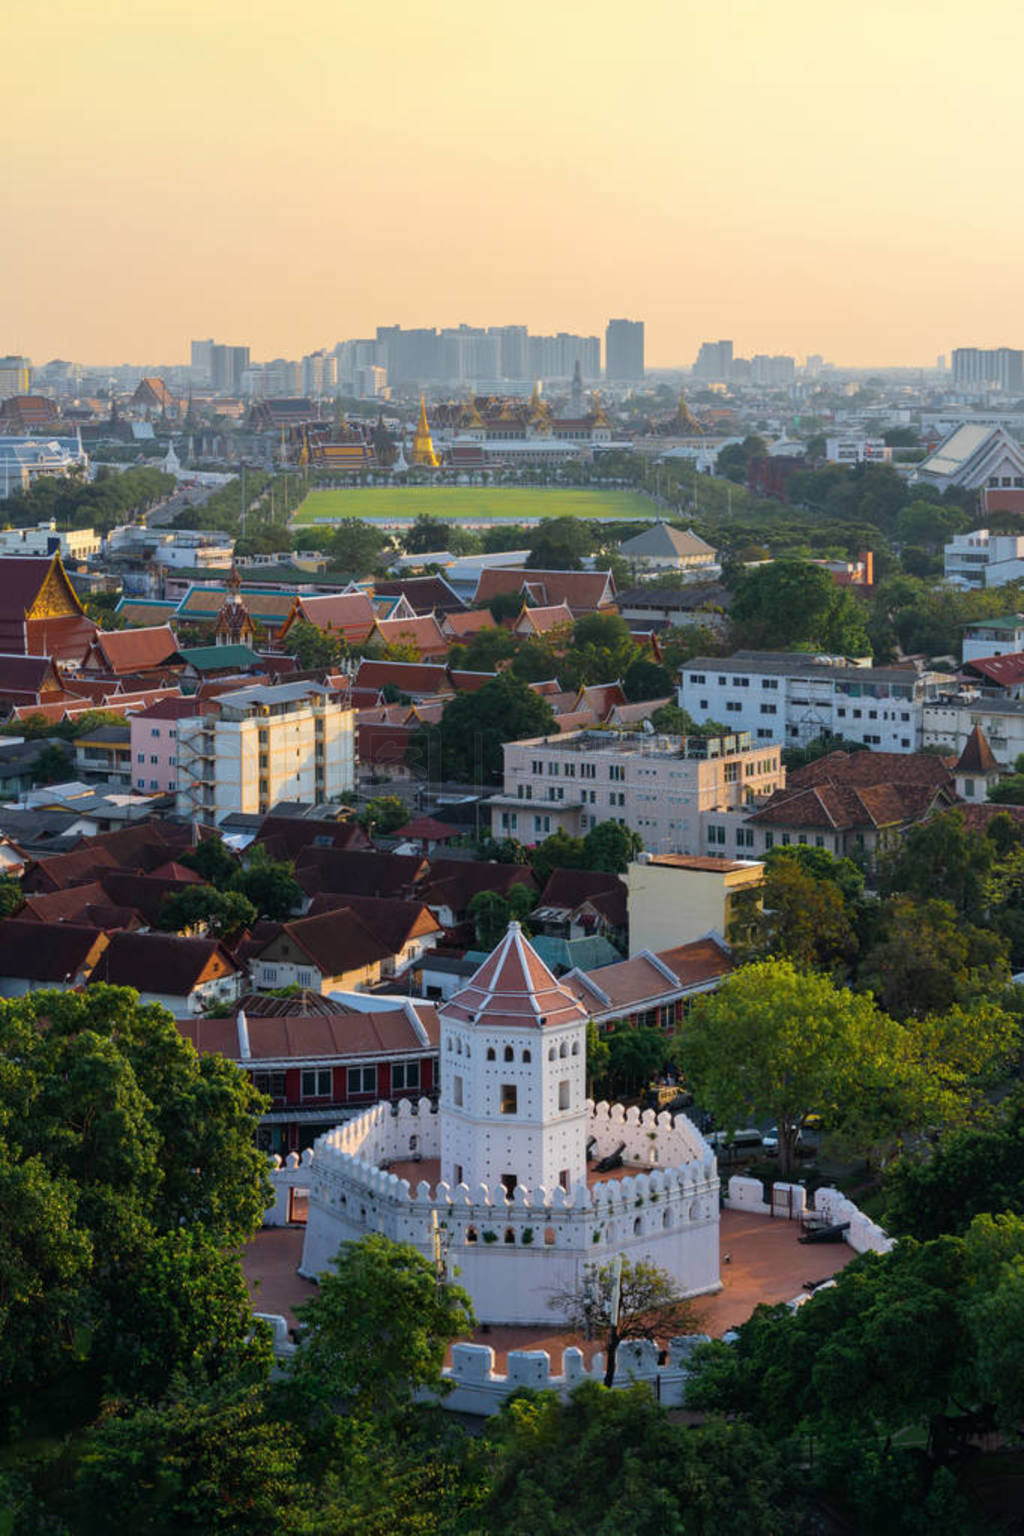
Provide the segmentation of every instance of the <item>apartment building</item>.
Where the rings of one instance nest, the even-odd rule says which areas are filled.
[[[850,664],[845,658],[742,650],[727,658],[695,657],[680,670],[679,704],[699,723],[714,721],[749,735],[756,744],[776,742],[786,746],[802,746],[823,735],[840,736],[886,752],[919,751],[922,741],[922,707],[925,699],[934,696],[940,683],[952,681],[942,673],[918,672],[912,667],[873,667]]]
[[[327,689],[317,683],[302,682],[273,687],[262,685],[240,689],[204,702],[204,714],[177,721],[177,807],[179,815],[218,825],[233,813],[266,813],[278,801],[289,800],[312,804],[333,800],[354,787],[354,713],[333,702]]]
[[[729,732],[710,737],[646,736],[633,733],[585,730],[506,744],[503,792],[490,798],[492,836],[535,844],[561,828],[570,836],[581,836],[601,821],[614,820],[640,834],[647,848],[658,853],[696,854],[703,851],[702,820],[710,813],[752,807],[786,783],[779,745],[753,746],[749,734]]]
[[[958,535],[944,545],[944,572],[946,579],[975,588],[998,586],[1020,579],[1024,573],[1024,537],[1013,534],[992,534],[986,527]]]

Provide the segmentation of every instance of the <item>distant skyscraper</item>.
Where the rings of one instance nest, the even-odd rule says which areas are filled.
[[[190,369],[194,382],[210,383],[212,376],[212,353],[215,341],[211,338],[204,340],[191,340]]]
[[[605,375],[608,380],[635,381],[644,378],[644,322],[625,319],[610,319],[607,325],[605,336]]]
[[[1024,351],[1005,347],[994,349],[958,348],[952,351],[952,380],[954,387],[980,390],[995,389],[1018,394],[1024,392]]]
[[[30,378],[30,360],[26,357],[15,355],[9,355],[0,359],[0,398],[28,394]]]
[[[711,381],[728,381],[732,375],[733,363],[733,341],[728,339],[715,342],[705,342],[701,346],[693,371],[695,377]]]

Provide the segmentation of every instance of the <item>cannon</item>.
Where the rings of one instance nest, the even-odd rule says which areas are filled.
[[[605,1173],[621,1167],[623,1163],[623,1153],[627,1143],[621,1142],[615,1151],[607,1155],[597,1163],[596,1168],[597,1173]]]

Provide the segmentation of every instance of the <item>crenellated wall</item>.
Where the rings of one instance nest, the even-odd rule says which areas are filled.
[[[686,1294],[697,1295],[718,1289],[718,1179],[712,1151],[686,1119],[602,1104],[587,1106],[587,1134],[596,1137],[598,1159],[625,1143],[625,1159],[655,1165],[654,1170],[588,1186],[531,1190],[519,1185],[510,1198],[501,1187],[417,1183],[416,1189],[387,1170],[389,1161],[437,1157],[439,1121],[426,1098],[417,1104],[379,1105],[318,1139],[308,1168],[309,1214],[300,1273],[312,1278],[325,1269],[341,1245],[374,1230],[431,1254],[435,1210],[452,1270],[473,1298],[479,1321],[499,1323],[551,1323],[560,1319],[550,1300],[555,1293],[577,1290],[585,1265],[604,1263],[619,1251],[631,1260],[646,1259],[671,1271]]]

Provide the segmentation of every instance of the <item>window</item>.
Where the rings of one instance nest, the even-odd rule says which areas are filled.
[[[570,1172],[567,1168],[559,1171],[558,1179],[560,1187],[564,1190],[568,1191],[570,1183]]]
[[[502,1084],[500,1090],[500,1099],[499,1110],[502,1115],[513,1115],[517,1113],[517,1086],[513,1084]],[[462,1103],[460,1098],[458,1102]]]
[[[532,1063],[532,1055],[530,1049],[524,1049],[521,1056],[521,1060],[524,1064],[528,1064]]]
[[[301,1090],[303,1098],[330,1097],[332,1092],[332,1073],[330,1069],[307,1069],[302,1071],[301,1078]]]
[[[277,979],[277,970],[275,965],[264,965],[262,969],[263,975],[263,984],[270,984],[275,983]]]
[[[706,674],[691,674],[690,681],[692,685],[704,685],[706,682]]]
[[[514,1052],[513,1047],[507,1045],[504,1049],[503,1058],[506,1063],[514,1062]]]
[[[141,777],[136,780],[138,789],[145,789],[145,777]]]
[[[158,726],[154,728],[151,728],[151,737],[155,738],[159,738],[160,734],[160,730]]]
[[[169,766],[176,766],[176,756],[170,755],[168,759]]]
[[[724,782],[727,784],[735,784],[739,778],[739,765],[735,763],[727,763],[724,768]]]
[[[464,1101],[463,1092],[463,1078],[459,1075],[454,1075],[452,1081],[453,1103],[456,1107],[461,1107]]]
[[[158,781],[151,779],[150,782],[150,789],[158,789],[159,787]]]
[[[777,714],[777,705],[762,703],[760,706],[760,713],[763,715],[773,715]]]
[[[548,775],[556,778],[559,774],[560,769],[558,761],[550,761],[548,764]]]
[[[774,845],[774,833],[766,831],[764,839],[765,851],[771,849]]]
[[[726,699],[725,704],[725,712],[729,715],[738,715],[743,706],[738,699]]]
[[[533,760],[531,764],[531,771],[535,774],[543,774],[543,762],[540,760]]]
[[[377,1071],[375,1066],[348,1068],[348,1094],[351,1096],[363,1094],[375,1094],[377,1089]]]
[[[253,1075],[254,1085],[257,1091],[275,1099],[283,1099],[286,1095],[286,1074],[282,1072],[258,1072]]]
[[[592,779],[596,778],[596,764],[581,763],[579,766],[579,777],[586,778]]]
[[[516,813],[503,812],[501,816],[501,823],[502,829],[506,831],[517,829],[518,818]]]
[[[505,1173],[500,1176],[500,1181],[507,1199],[513,1199],[518,1182],[517,1176],[513,1173]]]
[[[496,1060],[496,1053],[494,1047],[488,1047],[486,1053],[486,1060],[491,1062]]]
[[[454,1182],[457,1186],[463,1182],[463,1166],[459,1164],[455,1164],[453,1167]]]
[[[570,1084],[568,1080],[564,1080],[558,1083],[558,1107],[560,1111],[570,1109]]]
[[[137,762],[144,764],[146,760],[146,753],[137,753]]]
[[[393,1091],[416,1089],[420,1088],[420,1064],[417,1060],[412,1062],[396,1063],[392,1069],[392,1087]],[[456,1182],[462,1182],[460,1177]]]
[[[624,782],[624,768],[620,765],[611,765],[609,768],[609,778],[611,782]]]

